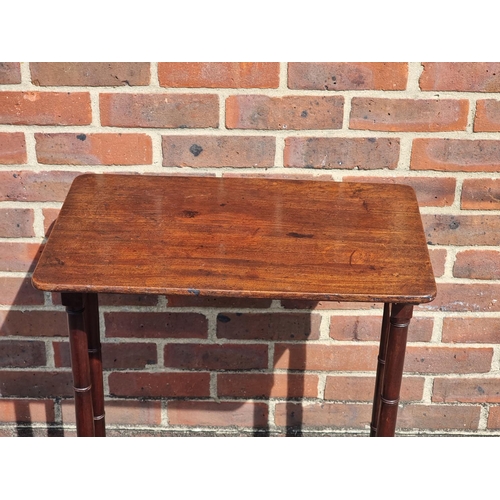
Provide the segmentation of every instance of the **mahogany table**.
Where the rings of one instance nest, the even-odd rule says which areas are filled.
[[[382,302],[384,306],[371,427],[371,436],[393,436],[395,431],[408,328],[414,305],[430,301],[435,297],[436,287],[417,202],[412,188],[400,185],[247,178],[183,177],[99,174],[86,174],[75,178],[33,275],[32,282],[40,290],[60,292],[68,314],[72,370],[74,382],[77,432],[79,436],[105,436],[103,386],[97,293],[189,295],[330,301]]]

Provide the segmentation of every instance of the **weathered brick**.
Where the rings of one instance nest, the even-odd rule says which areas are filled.
[[[35,236],[33,225],[34,221],[34,213],[33,209],[15,208],[0,208],[0,237],[31,237]]]
[[[47,171],[43,172],[19,171],[0,171],[0,184],[3,188],[0,192],[0,201],[55,201],[60,202],[64,200],[74,178],[83,172]]]
[[[254,299],[250,298],[228,297],[191,296],[178,296],[167,296],[168,307],[201,307],[205,308],[209,307],[214,308],[235,308],[239,309],[254,308],[269,308],[271,304],[271,299]]]
[[[500,384],[498,378],[436,378],[434,381],[432,402],[484,403],[487,402],[496,403],[500,403]]]
[[[0,133],[0,164],[23,164],[27,162],[26,146],[24,133],[18,132],[9,133]]]
[[[489,429],[500,429],[500,406],[490,406],[488,418],[487,427]]]
[[[371,419],[371,405],[363,404],[313,403],[277,403],[275,409],[275,424],[281,427],[285,426],[294,427],[299,426],[316,427],[339,428],[361,428],[369,426]]]
[[[156,426],[161,424],[161,401],[125,400],[120,401],[116,400],[114,401],[106,401],[105,406],[105,419],[107,425],[133,425]],[[72,424],[76,423],[75,414],[74,400],[66,400],[61,403],[62,411],[62,418],[63,424]]]
[[[173,368],[195,370],[244,370],[263,369],[268,367],[268,346],[261,344],[249,345],[251,344],[221,344],[223,345],[181,343],[183,344],[167,344],[164,349],[164,362],[166,367]]]
[[[500,252],[495,250],[466,250],[457,253],[453,269],[453,275],[459,278],[482,279],[490,280],[491,279],[500,279]]]
[[[99,304],[103,306],[112,306],[117,307],[128,306],[156,306],[158,303],[158,295],[130,294],[99,294]]]
[[[282,307],[286,309],[324,310],[356,310],[360,309],[367,310],[383,309],[383,304],[377,303],[351,302],[320,301],[313,301],[294,299],[287,299],[285,300],[281,300]]]
[[[487,343],[498,344],[500,340],[500,318],[494,318],[475,317],[461,318],[455,318],[445,317],[444,320],[442,334],[442,342],[467,343]]]
[[[151,338],[194,338],[198,339],[207,338],[208,332],[207,319],[203,314],[195,313],[178,313],[172,312],[168,313],[158,312],[109,312],[104,314],[106,333],[106,337],[122,337],[126,338],[130,337]]]
[[[452,139],[425,139],[414,139],[413,144],[410,167],[413,170],[426,170],[471,172],[482,171],[495,172],[500,171],[500,141],[496,140],[474,140]]]
[[[226,126],[230,129],[240,128],[238,129],[279,130],[284,129],[291,130],[314,129],[342,129],[344,97],[338,96],[296,96],[274,97],[259,95],[241,95],[239,96],[231,96],[226,99]]]
[[[443,275],[445,271],[445,265],[447,253],[447,249],[430,249],[429,252],[432,266],[435,277],[439,277]]]
[[[481,410],[479,406],[455,406],[433,405],[418,405],[406,404],[398,411],[397,429],[421,429],[444,430],[452,429],[469,430],[477,430],[479,423],[480,412]]]
[[[90,94],[85,92],[21,92],[2,91],[0,95],[0,123],[5,124],[30,125],[87,125],[91,123]]]
[[[264,403],[258,403],[248,402],[244,403],[224,402],[198,401],[173,401],[168,403],[167,410],[169,425],[203,426],[226,427],[266,427],[268,420],[268,405]]]
[[[162,136],[163,158],[163,167],[273,167],[275,158],[275,138],[271,137],[205,136]]]
[[[435,215],[427,214],[422,215],[427,242],[432,245],[493,245],[495,246],[500,245],[500,219],[494,215],[453,215],[439,214]]]
[[[44,305],[44,293],[35,289],[32,285],[30,279],[14,277],[0,276],[0,304],[5,305]]]
[[[19,368],[42,366],[46,364],[45,344],[39,341],[23,340],[0,340],[0,367]]]
[[[500,92],[500,63],[482,62],[436,62],[434,63],[423,63],[423,71],[419,82],[421,90],[457,91],[482,92]]]
[[[21,83],[21,76],[20,63],[16,62],[2,62],[0,65],[0,84],[17,84]]]
[[[319,63],[308,62],[304,63],[288,63],[288,87],[292,89],[325,90],[405,90],[407,81],[408,69],[407,63],[388,63],[358,62],[354,63],[336,62],[325,62]]]
[[[40,243],[34,243],[2,242],[0,245],[0,271],[11,271],[16,272],[33,271],[43,248]]]
[[[279,63],[267,62],[262,63],[252,62],[221,62],[179,63],[158,63],[158,77],[161,86],[177,88],[181,87],[192,88],[277,88],[279,84]]]
[[[337,340],[348,341],[378,341],[380,337],[382,317],[374,316],[332,316],[330,322],[330,337]],[[433,318],[415,317],[411,321],[408,336],[408,341],[413,342],[424,342],[431,340],[433,325]]]
[[[101,125],[106,126],[159,128],[215,128],[219,126],[219,99],[217,95],[197,94],[130,94],[100,94],[100,105]]]
[[[314,138],[290,137],[285,140],[284,159],[284,167],[290,167],[324,169],[356,169],[365,170],[386,168],[391,170],[397,168],[398,163],[400,142],[398,138],[342,138],[338,137],[332,138],[320,137]]]
[[[163,373],[159,372],[155,373],[141,372],[111,372],[108,379],[110,395],[115,396],[138,397],[208,397],[210,394],[210,373],[177,373],[173,372]]]
[[[62,133],[58,134],[41,134],[35,133],[37,158],[40,163],[44,164],[97,165],[121,165],[152,164],[152,142],[150,136],[143,134],[103,134],[99,133],[91,134]]]
[[[465,130],[467,124],[468,100],[459,100],[401,99],[366,98],[354,97],[351,104],[350,129],[389,131],[428,132],[436,132],[458,130]]]
[[[265,172],[261,173],[249,172],[228,171],[222,173],[222,177],[243,178],[260,177],[258,178],[276,179],[297,180],[320,181],[330,181],[334,182],[332,175],[328,173],[318,175],[313,172],[303,173],[295,173],[289,172],[281,173],[277,171],[273,172]]]
[[[37,422],[44,423],[53,423],[55,420],[54,401],[50,400],[15,399],[0,399],[0,422],[33,423]]]
[[[336,345],[304,344],[284,344],[280,343],[275,346],[274,366],[278,369],[332,371],[372,371],[376,370],[378,350],[378,346],[372,345]]]
[[[327,376],[324,396],[325,400],[348,401],[360,401],[373,402],[375,384],[375,377],[359,376]],[[417,401],[421,400],[423,395],[424,377],[407,377],[405,376],[402,383],[401,390],[401,401]]]
[[[478,100],[476,104],[476,111],[474,121],[474,132],[500,132],[500,101],[492,99],[488,99],[486,100]]]
[[[257,398],[296,398],[307,397],[314,398],[318,396],[318,376],[311,374],[280,374],[258,373],[232,373],[228,374],[218,374],[217,379],[217,392],[219,397],[229,397],[250,399]]]
[[[452,177],[441,178],[431,177],[411,177],[407,176],[389,177],[353,176],[343,176],[343,182],[361,182],[409,185],[415,190],[419,206],[435,206],[437,207],[450,206],[454,203],[456,179]]]
[[[67,336],[68,332],[66,313],[62,311],[32,310],[25,311],[13,310],[7,311],[0,311],[0,335],[7,336],[25,336],[44,337]]]
[[[121,344],[107,343],[102,343],[102,362],[104,370],[118,370],[123,369],[127,370],[138,369],[146,369],[149,365],[157,363],[157,349],[155,344],[135,342]],[[71,365],[69,342],[53,342],[54,360],[56,367],[70,367]]]
[[[143,62],[136,63],[116,62],[107,63],[103,62],[56,62],[44,63],[38,62],[36,63],[30,63],[31,80],[34,85],[41,86],[83,86],[87,87],[98,86],[125,86],[148,85],[150,81],[150,64]]]
[[[71,372],[49,371],[23,370],[9,371],[11,370],[2,370],[0,378],[0,392],[3,397],[22,397],[31,398],[68,397],[74,395],[73,385],[73,381]]]
[[[256,340],[273,340],[277,341],[290,340],[311,340],[319,338],[319,330],[321,319],[320,315],[307,313],[229,313],[224,312],[217,315],[217,338]]]
[[[50,233],[57,218],[60,211],[59,209],[53,208],[43,208],[42,210],[44,222],[44,235],[47,237]]]
[[[484,210],[500,210],[500,179],[488,179],[482,178],[480,179],[464,179],[462,188],[461,203],[461,209]]]
[[[429,373],[484,373],[490,371],[493,353],[493,349],[489,348],[472,348],[452,347],[430,346],[408,346],[406,352],[404,368],[404,372]]]

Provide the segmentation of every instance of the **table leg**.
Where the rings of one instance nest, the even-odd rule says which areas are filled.
[[[383,379],[381,384],[380,407],[376,429],[376,436],[394,436],[396,425],[401,383],[402,379],[406,347],[408,329],[412,315],[413,307],[411,304],[400,304],[396,303],[391,306]]]
[[[90,369],[88,350],[88,339],[85,326],[84,315],[85,301],[84,294],[78,293],[62,293],[62,303],[66,308],[68,319],[71,359],[75,396],[75,407],[77,431],[77,436],[87,437],[95,435],[94,427]]]
[[[95,432],[95,437],[105,437],[105,431],[104,392],[103,384],[102,363],[101,344],[100,340],[99,323],[98,295],[94,293],[89,293],[85,295],[85,306],[84,317],[88,339],[88,352],[90,367],[90,371],[92,390],[93,416]]]

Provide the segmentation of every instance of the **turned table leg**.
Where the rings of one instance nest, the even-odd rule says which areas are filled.
[[[379,354],[371,429],[371,436],[394,436],[396,425],[401,383],[402,380],[408,330],[413,310],[413,304],[386,304],[384,308],[384,315]]]

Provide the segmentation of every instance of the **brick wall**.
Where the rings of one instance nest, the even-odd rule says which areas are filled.
[[[252,176],[405,183],[414,187],[418,196],[438,287],[436,301],[416,308],[410,331],[398,424],[400,434],[500,434],[500,217],[500,63],[92,63],[0,63],[0,435],[74,435],[74,418],[66,320],[58,295],[33,290],[29,279],[46,236],[74,177],[83,172],[128,172],[173,175]],[[368,433],[381,312],[375,304],[162,297],[101,295],[101,321],[109,433],[118,435],[186,433],[251,434],[257,428],[284,435],[287,426],[301,426],[305,434]]]

